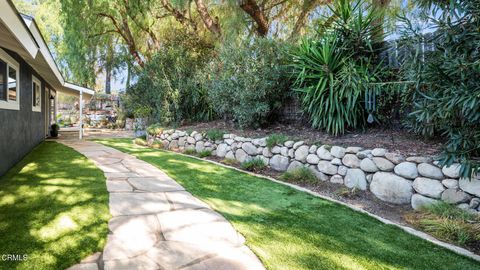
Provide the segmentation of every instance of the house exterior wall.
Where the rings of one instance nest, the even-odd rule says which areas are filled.
[[[46,82],[20,57],[15,53],[2,48],[20,64],[20,91],[19,95],[20,103],[20,110],[14,110],[0,109],[0,176],[4,174],[14,165],[18,162],[45,138],[45,115],[46,97],[45,92]],[[32,74],[41,81],[41,91],[42,95],[41,108],[41,112],[36,112],[32,111]]]

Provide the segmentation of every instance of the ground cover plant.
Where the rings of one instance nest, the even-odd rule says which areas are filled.
[[[212,208],[226,217],[241,234],[245,236],[248,245],[259,257],[268,269],[478,269],[480,264],[413,236],[393,226],[384,224],[368,216],[342,206],[267,180],[213,164],[208,162],[169,152],[136,146],[128,139],[105,139],[98,142],[133,155],[162,169],[195,196],[209,204]]]
[[[261,170],[266,168],[267,166],[264,161],[263,159],[259,158],[252,158],[254,159],[250,159],[243,162],[240,166],[242,169],[254,172],[262,171]]]
[[[267,147],[270,149],[277,145],[283,145],[288,139],[289,138],[285,135],[281,134],[272,134],[268,136],[266,140]]]
[[[306,167],[299,167],[286,172],[281,175],[279,179],[290,182],[305,183],[314,183],[318,181],[317,177],[314,174],[311,169],[310,169]]]
[[[105,178],[102,171],[95,167],[93,163],[74,150],[61,144],[53,142],[43,142],[0,179],[0,230],[3,234],[0,238],[0,254],[27,254],[27,261],[0,261],[0,269],[66,269],[88,256],[103,249],[108,232],[107,223],[110,217],[108,209],[108,194],[106,189]]]

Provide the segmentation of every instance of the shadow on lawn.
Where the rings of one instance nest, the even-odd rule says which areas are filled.
[[[421,239],[408,234],[396,227],[384,224],[372,218],[343,206],[323,200],[278,184],[206,162],[168,152],[134,146],[127,140],[102,140],[101,142],[133,155],[162,169],[194,195],[203,200],[224,216],[246,237],[248,245],[260,258],[269,269],[379,269],[480,269],[479,263],[451,252]]]
[[[103,248],[108,231],[107,222],[109,217],[108,210],[108,196],[103,173],[84,157],[72,149],[54,142],[44,142],[36,148],[4,176],[0,180],[0,254],[27,254],[27,261],[0,261],[0,269],[64,269],[78,262],[85,257]]]

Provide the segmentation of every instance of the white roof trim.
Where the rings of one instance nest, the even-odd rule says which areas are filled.
[[[66,82],[64,85],[64,87],[81,92],[81,93],[85,93],[90,95],[94,95],[95,92],[92,90],[88,88],[83,87],[70,83]]]
[[[16,10],[12,8],[8,0],[0,0],[0,20],[4,22],[2,23],[6,26],[32,58],[35,58],[38,52],[38,48],[36,42],[29,31],[25,27],[23,20],[20,20],[19,15]]]

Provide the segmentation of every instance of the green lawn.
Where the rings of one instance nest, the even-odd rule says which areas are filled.
[[[110,216],[108,209],[108,196],[104,174],[82,155],[70,148],[55,142],[44,142],[36,148],[4,176],[0,180],[0,256],[6,254],[27,254],[27,260],[19,262],[0,260],[0,269],[64,269],[78,262],[85,257],[103,249],[108,231],[107,222]]]
[[[98,140],[104,144],[134,155],[143,160],[155,165],[166,172],[194,195],[208,203],[211,207],[225,216],[234,226],[241,233],[246,237],[248,246],[256,253],[268,269],[447,269],[480,269],[480,263],[458,255],[406,233],[396,227],[384,224],[370,217],[334,203],[320,199],[273,182],[202,161],[168,152],[136,146],[128,139]]]

